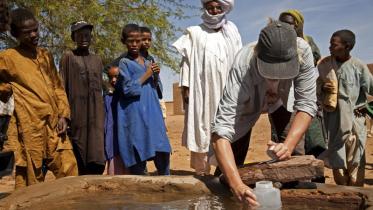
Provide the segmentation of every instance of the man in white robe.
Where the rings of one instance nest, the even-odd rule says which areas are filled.
[[[235,24],[226,19],[226,15],[231,11],[234,4],[234,0],[201,0],[204,10],[202,17],[203,23],[199,25],[188,27],[186,31],[173,45],[182,56],[180,75],[180,85],[182,92],[185,105],[185,122],[182,140],[182,144],[191,151],[191,167],[195,169],[197,175],[207,175],[210,171],[210,167],[208,163],[207,153],[209,150],[211,135],[210,129],[211,123],[214,119],[219,101],[223,93],[228,74],[234,60],[235,55],[242,47],[241,37]]]

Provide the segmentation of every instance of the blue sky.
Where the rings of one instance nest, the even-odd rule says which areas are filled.
[[[373,0],[235,0],[235,6],[232,12],[228,15],[228,19],[234,22],[237,26],[239,30],[244,44],[257,40],[260,30],[266,25],[268,17],[277,18],[282,11],[289,9],[297,9],[301,11],[305,18],[305,23],[304,30],[305,34],[312,36],[320,49],[323,57],[329,55],[328,47],[331,34],[336,31],[342,29],[351,29],[356,35],[356,44],[352,54],[367,63],[373,63]],[[166,101],[172,101],[172,83],[178,82],[178,74],[164,67],[160,75],[164,84],[164,93]],[[184,28],[201,23],[200,14],[200,10],[188,10],[187,13],[194,16],[188,20],[184,20],[173,22],[179,27]],[[185,0],[186,3],[200,7],[200,0]]]

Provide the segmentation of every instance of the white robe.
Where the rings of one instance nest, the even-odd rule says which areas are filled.
[[[182,60],[180,74],[180,81],[179,85],[189,87],[189,103],[186,109],[185,121],[183,135],[183,146],[186,146],[190,151],[202,153],[208,152],[210,143],[211,135],[210,128],[216,113],[218,104],[223,93],[227,78],[237,52],[241,49],[242,45],[241,38],[237,28],[234,23],[228,21],[219,32],[207,28],[205,25],[194,26],[187,28],[186,33],[177,40],[173,45],[182,56]]]

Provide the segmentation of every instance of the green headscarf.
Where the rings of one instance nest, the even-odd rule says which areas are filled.
[[[287,14],[292,16],[293,18],[294,16],[296,26],[300,26],[299,25],[304,23],[304,17],[302,13],[298,10],[294,9],[291,9],[281,13],[280,16],[283,15]]]

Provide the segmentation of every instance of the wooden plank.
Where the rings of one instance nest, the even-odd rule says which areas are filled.
[[[298,190],[281,190],[281,198],[283,206],[292,207],[299,207],[293,209],[317,209],[340,210],[346,209],[351,210],[357,210],[364,209],[364,195],[360,193],[349,192],[327,193],[320,190]]]
[[[316,177],[324,176],[324,165],[323,161],[317,159],[312,156],[294,156],[288,160],[267,164],[261,164],[255,163],[247,164],[243,166],[238,169],[240,175],[244,183],[248,185],[251,185],[258,181],[265,180],[284,183],[296,181],[306,181]]]

